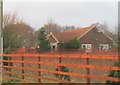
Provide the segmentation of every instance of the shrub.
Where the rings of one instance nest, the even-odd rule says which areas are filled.
[[[109,76],[108,74],[109,77],[120,78],[120,70],[111,70]],[[120,82],[110,81],[105,82],[109,85],[120,85]],[[117,64],[116,62],[114,66],[118,66],[119,69],[120,66],[120,62],[117,62]]]
[[[62,42],[59,46],[60,49],[78,49],[80,46],[80,41],[76,38],[73,39],[67,42],[63,43]]]
[[[4,54],[10,54],[10,48],[7,48],[4,52]],[[3,60],[8,60],[8,57],[7,56],[3,56]],[[8,64],[9,62],[3,62],[3,65],[8,66]],[[10,66],[13,66],[13,63],[11,62],[10,61]],[[10,57],[10,60],[12,60],[12,57]]]
[[[58,78],[60,77],[61,81],[63,78],[63,80],[67,80],[70,81],[70,76],[69,75],[59,74],[55,74],[55,77]],[[61,72],[70,72],[68,67],[64,66],[60,66],[59,69],[60,67]],[[57,66],[56,71],[58,71],[58,67]]]

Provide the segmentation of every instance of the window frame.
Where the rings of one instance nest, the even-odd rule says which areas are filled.
[[[91,50],[92,48],[92,44],[81,44],[81,48],[84,49]],[[85,46],[85,47],[84,48],[84,46]]]
[[[109,49],[109,44],[99,44],[99,50],[107,50]],[[102,49],[101,48],[102,45]]]

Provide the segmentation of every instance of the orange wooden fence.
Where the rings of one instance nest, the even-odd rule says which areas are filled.
[[[9,66],[7,66],[3,65],[3,68],[7,68],[10,70],[4,71],[3,70],[3,74],[7,74],[9,75],[4,77],[7,78],[10,80],[20,80],[22,82],[34,82],[36,81],[27,80],[24,78],[28,76],[34,78],[39,80],[37,81],[41,82],[41,78],[42,80],[46,80],[62,83],[77,83],[75,82],[64,80],[59,79],[61,78],[56,79],[58,78],[52,79],[54,78],[43,77],[41,74],[41,72],[49,73],[54,74],[56,73],[57,74],[69,75],[71,78],[72,76],[86,78],[86,83],[90,84],[90,79],[95,79],[104,80],[108,81],[107,80],[113,81],[120,82],[120,79],[111,77],[96,75],[91,75],[90,73],[90,69],[111,70],[120,70],[120,68],[115,66],[98,65],[93,65],[89,63],[89,59],[103,59],[112,60],[116,60],[120,58],[120,56],[107,55],[101,56],[93,54],[80,54],[74,53],[76,54],[71,53],[73,54],[69,54],[61,53],[62,54],[56,53],[50,53],[46,54],[0,54],[0,56],[7,56],[8,58],[8,60],[0,60],[3,62],[8,62],[9,64],[8,64]],[[41,65],[45,65],[56,66],[65,66],[75,68],[82,68],[86,69],[86,74],[82,74],[73,72],[62,72],[60,68],[58,71],[45,69],[41,68]],[[62,62],[61,60],[62,58],[66,58],[73,59],[73,58],[80,59],[84,59],[85,61],[84,63],[80,64],[63,63],[60,62]],[[58,58],[58,62],[45,62],[41,61],[41,58]],[[38,61],[28,61],[24,60],[25,57],[29,57],[29,58],[33,57],[38,58]],[[27,74],[25,72],[26,70],[33,71],[35,71],[39,73],[39,75]],[[23,64],[32,64],[30,65],[34,64],[38,65],[38,68],[33,68],[27,67]],[[21,65],[21,67],[14,66],[10,66],[10,63],[11,62],[16,63],[20,63]],[[11,69],[16,69],[21,70],[21,73],[13,72],[12,73]],[[9,57],[13,57],[14,59],[14,57],[21,58],[21,60],[14,60],[12,59],[11,61]],[[16,78],[12,77],[12,75],[17,75],[22,77],[20,78]]]

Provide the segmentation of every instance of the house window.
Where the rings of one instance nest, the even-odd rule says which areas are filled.
[[[92,51],[92,45],[90,44],[81,44],[81,48],[87,52],[85,53],[91,53]]]
[[[84,49],[92,49],[92,45],[90,44],[81,44],[81,48]]]
[[[109,45],[107,44],[100,44],[99,46],[99,50],[108,50],[109,49]]]

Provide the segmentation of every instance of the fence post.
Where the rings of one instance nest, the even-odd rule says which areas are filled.
[[[41,69],[41,64],[38,64],[38,68]],[[40,59],[42,58],[38,57],[38,62],[42,60]],[[38,70],[39,76],[41,76],[41,72],[39,71]],[[40,78],[38,79],[39,83],[41,83],[41,79]]]
[[[61,63],[61,55],[59,54],[58,62]],[[58,74],[58,79],[62,80],[61,74]],[[61,71],[61,66],[58,66],[58,71]],[[60,84],[61,85],[61,81]]]
[[[85,58],[85,64],[88,65],[89,65],[89,58]],[[87,85],[90,85],[90,78],[86,78],[86,81]],[[88,68],[86,68],[86,74],[89,75],[90,73],[90,69]]]
[[[24,56],[22,56],[22,61],[24,61]],[[22,63],[22,68],[24,68],[24,63]],[[24,69],[22,69],[22,73],[23,75],[24,73]],[[24,75],[22,77],[22,79],[24,79]]]

